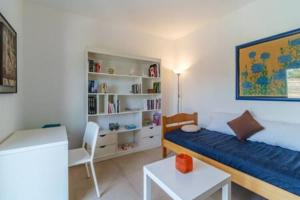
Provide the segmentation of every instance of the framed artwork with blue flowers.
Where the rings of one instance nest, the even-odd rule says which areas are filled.
[[[241,45],[236,47],[236,100],[253,100],[276,101],[300,101],[300,29],[291,31]]]

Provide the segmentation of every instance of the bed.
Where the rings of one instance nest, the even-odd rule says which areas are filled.
[[[251,141],[241,142],[233,136],[213,131],[202,129],[196,133],[186,133],[180,130],[181,126],[188,124],[197,124],[198,120],[197,113],[189,114],[182,113],[169,117],[163,116],[163,127],[162,149],[163,157],[166,157],[168,150],[178,153],[186,153],[231,174],[233,182],[263,197],[274,200],[293,200],[300,199],[300,152],[290,150],[275,146],[269,145],[264,143]]]

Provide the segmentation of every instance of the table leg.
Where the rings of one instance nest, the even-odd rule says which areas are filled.
[[[222,187],[222,200],[231,200],[231,182],[228,182],[227,184]]]
[[[151,180],[149,176],[148,177],[147,173],[144,172],[144,200],[151,200]]]

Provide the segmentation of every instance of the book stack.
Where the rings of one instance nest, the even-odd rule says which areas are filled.
[[[131,92],[134,94],[142,93],[141,92],[141,84],[134,84],[133,83]]]
[[[96,96],[89,96],[88,99],[88,114],[97,114],[97,100]]]
[[[89,80],[89,84],[88,87],[89,93],[97,93],[98,91],[99,85],[99,81],[97,80]]]
[[[161,99],[159,98],[155,99],[145,99],[144,102],[144,110],[157,110],[161,109]]]
[[[108,113],[119,113],[120,111],[120,100],[117,100],[116,103],[109,102],[108,105]]]

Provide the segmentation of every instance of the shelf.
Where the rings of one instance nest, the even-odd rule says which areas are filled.
[[[137,94],[131,93],[126,93],[128,94],[124,93],[88,93],[88,95],[111,95],[126,96],[152,96],[161,95],[161,93],[135,93]]]
[[[161,111],[161,109],[154,109],[150,110],[144,110],[141,112],[150,112]]]
[[[142,78],[147,79],[160,79],[162,77],[152,77],[146,76],[142,76]]]
[[[147,76],[133,75],[117,74],[102,73],[92,72],[88,72],[88,74],[93,75],[104,76],[119,77],[133,78],[137,78],[152,79],[159,79],[162,77],[151,77]]]
[[[87,115],[90,117],[103,116],[118,115],[129,114],[138,113],[142,111],[140,110],[136,110],[138,111],[127,111],[116,113],[105,113],[95,114],[89,115],[91,114]]]
[[[131,132],[139,130],[141,130],[141,128],[139,127],[134,129],[130,129],[130,130],[123,127],[122,127],[118,130],[112,130],[114,131],[106,130],[100,130],[100,135],[110,134],[117,133],[122,133]]]
[[[133,75],[126,75],[116,74],[102,73],[92,72],[88,72],[89,75],[105,76],[115,77],[119,77],[132,78],[140,78],[143,76]]]

